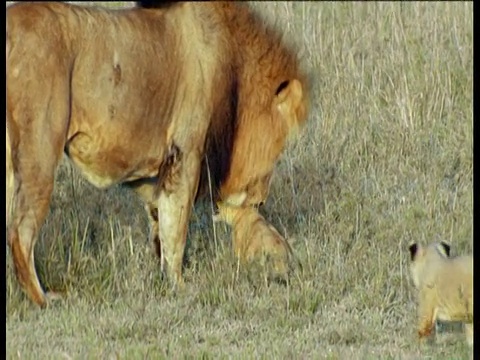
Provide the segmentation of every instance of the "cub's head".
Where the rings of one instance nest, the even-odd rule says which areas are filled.
[[[233,224],[237,215],[240,210],[241,212],[241,208],[227,204],[223,202],[217,202],[218,211],[213,216],[213,221],[216,222],[224,222],[230,225],[234,225]]]
[[[222,201],[217,201],[217,213],[213,215],[213,221],[218,222],[223,221],[232,226],[235,218],[242,210],[242,205],[245,201],[247,194],[246,192],[240,192],[242,193],[233,194],[228,197]]]
[[[450,245],[443,241],[439,242],[433,243],[427,246],[424,246],[419,243],[415,243],[411,244],[408,248],[410,255],[410,270],[411,274],[415,287],[419,288],[420,284],[420,279],[422,275],[423,271],[428,270],[428,265],[433,262],[437,259],[442,258],[448,258],[450,255]]]

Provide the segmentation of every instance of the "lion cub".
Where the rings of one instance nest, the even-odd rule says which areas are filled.
[[[409,250],[411,258],[410,270],[413,282],[419,293],[418,304],[418,334],[420,338],[428,337],[432,332],[437,319],[443,321],[457,321],[465,323],[465,331],[468,344],[473,346],[473,256],[469,255],[450,257],[450,246],[444,242],[430,244],[425,247],[416,243],[409,246]]]
[[[218,213],[214,215],[213,220],[216,222],[223,221],[232,226],[232,238],[234,253],[242,262],[248,262],[256,258],[263,260],[267,257],[272,258],[273,267],[273,271],[275,275],[285,278],[288,273],[288,261],[292,251],[288,243],[278,232],[272,225],[267,222],[264,218],[254,207],[248,206],[239,206],[224,202],[217,203],[218,209]]]

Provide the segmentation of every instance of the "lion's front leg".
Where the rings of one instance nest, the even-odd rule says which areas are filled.
[[[157,181],[152,179],[143,179],[124,184],[131,188],[140,198],[143,201],[145,210],[147,214],[149,225],[149,241],[152,245],[154,253],[157,255],[158,259],[161,259],[161,246],[159,238],[158,213],[157,204],[155,193]]]
[[[193,204],[194,198],[198,185],[200,170],[200,157],[199,152],[194,151],[184,154],[178,148],[172,159],[168,160],[169,165],[162,177],[158,190],[158,227],[159,237],[162,249],[161,254],[162,271],[167,270],[167,275],[173,282],[175,286],[183,286],[182,269],[182,265],[186,240],[187,227]]]

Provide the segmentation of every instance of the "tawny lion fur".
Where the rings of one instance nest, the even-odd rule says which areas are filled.
[[[7,84],[7,197],[7,208],[14,210],[7,217],[7,236],[14,262],[17,279],[29,297],[40,306],[46,305],[46,297],[36,275],[33,256],[36,237],[48,211],[57,166],[64,152],[89,182],[102,189],[120,183],[132,187],[144,202],[149,215],[153,241],[161,259],[162,267],[177,286],[183,284],[181,268],[184,252],[187,224],[194,201],[212,185],[214,199],[218,200],[236,193],[247,192],[244,206],[262,203],[267,196],[274,167],[289,137],[300,129],[307,118],[308,92],[305,76],[299,70],[295,52],[282,43],[281,38],[244,4],[215,2],[193,3],[184,2],[162,7],[112,10],[61,3],[17,3],[7,8],[6,74]]]
[[[418,334],[421,339],[430,336],[434,329],[436,320],[447,321],[457,321],[465,323],[465,331],[468,344],[473,345],[473,255],[466,255],[450,257],[450,246],[444,242],[430,244],[425,247],[416,243],[410,245],[409,249],[411,257],[410,271],[414,284],[418,291]]]
[[[227,201],[217,202],[218,212],[214,216],[214,222],[223,221],[231,226],[233,231],[232,236],[232,241],[234,252],[241,262],[249,262],[255,259],[259,259],[265,261],[267,256],[272,260],[274,273],[286,278],[288,271],[288,266],[289,260],[292,255],[292,250],[285,238],[281,236],[277,230],[270,224],[265,219],[254,207],[237,205]]]

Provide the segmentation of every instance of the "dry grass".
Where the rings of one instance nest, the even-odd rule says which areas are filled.
[[[8,251],[7,268],[6,342],[8,358],[347,358],[464,358],[470,356],[462,334],[454,331],[439,332],[436,346],[417,344],[415,323],[415,295],[408,277],[406,245],[413,240],[428,242],[441,239],[451,241],[455,252],[471,251],[473,222],[473,110],[473,3],[255,3],[269,19],[276,19],[285,30],[287,38],[298,42],[303,61],[315,77],[310,121],[302,138],[288,149],[278,166],[270,197],[262,212],[283,232],[294,239],[293,248],[303,265],[288,287],[265,283],[258,268],[239,270],[231,254],[228,230],[217,224],[215,240],[208,204],[198,203],[188,234],[189,243],[185,273],[188,286],[185,293],[174,295],[160,279],[147,237],[147,220],[139,201],[131,194],[120,188],[102,192],[85,183],[65,162],[59,171],[51,211],[36,249],[38,271],[44,286],[68,290],[68,300],[41,312],[26,300],[15,281]]]

